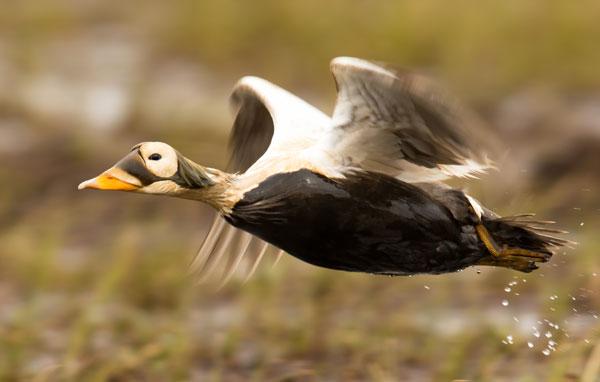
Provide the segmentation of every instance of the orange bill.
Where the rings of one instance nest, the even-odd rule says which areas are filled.
[[[80,183],[78,187],[79,190],[84,189],[112,190],[131,191],[140,188],[139,181],[121,170],[116,168],[111,168],[95,178]]]

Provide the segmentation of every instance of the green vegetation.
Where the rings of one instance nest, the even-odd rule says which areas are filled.
[[[182,55],[199,61],[211,69],[253,73],[309,88],[322,86],[327,75],[324,69],[331,57],[338,55],[353,55],[386,61],[408,67],[432,68],[458,89],[479,96],[492,96],[530,84],[554,84],[577,89],[593,89],[600,85],[600,75],[596,67],[600,57],[600,25],[597,21],[600,3],[590,0],[576,2],[531,0],[445,2],[433,0],[417,1],[309,1],[296,2],[271,0],[248,2],[235,0],[213,1],[176,0],[167,2],[127,2],[109,1],[78,4],[65,1],[47,3],[31,0],[7,3],[8,10],[0,14],[0,28],[21,45],[23,58],[45,42],[80,32],[91,25],[118,25],[126,32],[152,41],[157,57]]]
[[[187,201],[112,193],[76,192],[76,184],[108,166],[135,142],[153,139],[166,140],[199,162],[222,168],[226,161],[226,94],[236,78],[248,73],[268,77],[321,104],[332,103],[334,90],[326,65],[335,55],[355,55],[433,72],[489,117],[508,95],[532,88],[555,88],[566,94],[587,95],[600,86],[600,2],[588,0],[578,2],[550,1],[261,1],[23,1],[3,3],[0,19],[0,207],[0,381],[124,381],[407,380],[546,381],[594,380],[600,356],[600,295],[600,215],[598,161],[560,178],[543,172],[543,183],[517,161],[526,153],[545,160],[537,144],[542,141],[561,148],[568,141],[550,131],[501,137],[513,150],[502,163],[502,171],[468,184],[473,194],[502,214],[539,211],[543,217],[558,220],[581,245],[557,254],[550,263],[530,275],[483,267],[443,276],[381,277],[322,270],[287,257],[271,270],[269,258],[249,283],[237,278],[217,292],[213,285],[197,285],[186,269],[207,228],[209,209]],[[94,130],[84,112],[88,85],[117,78],[128,98],[113,130]],[[199,87],[206,96],[177,91],[188,84]],[[50,86],[40,107],[34,95]],[[199,101],[194,115],[183,100]],[[551,340],[557,343],[548,357],[542,353]],[[199,78],[187,77],[189,68],[200,71]],[[552,113],[540,125],[557,120]],[[553,112],[557,105],[549,101],[544,105]]]

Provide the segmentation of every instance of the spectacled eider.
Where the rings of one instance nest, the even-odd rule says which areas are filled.
[[[264,255],[268,243],[308,263],[333,269],[391,275],[452,272],[474,265],[502,266],[525,272],[535,270],[537,262],[545,262],[551,257],[553,248],[564,245],[566,241],[546,234],[559,231],[545,227],[548,222],[531,220],[529,214],[500,218],[461,190],[451,188],[439,182],[452,177],[471,177],[490,168],[490,162],[475,150],[474,139],[453,107],[443,101],[422,78],[407,74],[401,75],[361,59],[341,57],[332,60],[331,67],[338,90],[337,102],[331,118],[297,97],[267,81],[256,77],[243,77],[233,91],[232,102],[238,109],[230,139],[233,172],[225,172],[196,164],[165,143],[149,142],[136,145],[127,156],[98,177],[81,183],[78,187],[165,195],[202,201],[214,207],[219,213],[193,265],[195,269],[209,275],[221,260],[226,260],[224,278],[228,279],[246,253],[254,257],[252,271]]]

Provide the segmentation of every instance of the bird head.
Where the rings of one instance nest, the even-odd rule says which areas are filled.
[[[205,168],[186,158],[169,145],[161,142],[145,142],[134,146],[128,154],[113,166],[95,178],[82,182],[77,189],[115,190],[153,194],[177,196],[185,198],[202,199],[201,197],[194,198],[190,196],[212,186],[218,181],[219,175],[215,170]]]

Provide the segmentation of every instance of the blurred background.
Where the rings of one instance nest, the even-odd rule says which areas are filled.
[[[259,381],[298,380],[389,381],[394,380],[597,381],[600,367],[600,235],[600,3],[596,1],[352,1],[224,1],[2,0],[0,14],[0,375],[0,380],[155,381]],[[195,202],[120,193],[76,192],[77,184],[109,167],[139,141],[158,140],[168,142],[199,163],[223,169],[227,159],[227,137],[232,121],[227,98],[238,77],[257,74],[289,89],[330,113],[336,91],[328,69],[329,60],[338,55],[351,55],[390,63],[429,74],[480,115],[494,133],[498,170],[464,185],[474,196],[501,214],[536,212],[540,218],[556,220],[579,245],[562,251],[533,274],[482,267],[448,275],[389,278],[316,269],[288,256],[273,268],[269,258],[247,284],[235,279],[220,291],[197,283],[186,271],[208,228],[210,209]]]

